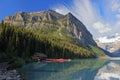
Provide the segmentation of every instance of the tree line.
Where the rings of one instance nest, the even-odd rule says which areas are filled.
[[[7,60],[17,57],[25,59],[30,58],[33,54],[37,52],[46,54],[48,57],[49,58],[88,58],[95,57],[95,54],[86,49],[81,47],[78,45],[74,44],[70,42],[59,38],[54,36],[52,36],[45,34],[40,34],[36,32],[33,32],[32,29],[27,29],[23,27],[19,27],[8,24],[1,23],[0,26],[0,59],[5,59]]]

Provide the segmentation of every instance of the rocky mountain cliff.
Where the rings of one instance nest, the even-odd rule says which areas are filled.
[[[90,44],[96,46],[96,44],[92,37],[92,36],[88,30],[86,28],[82,22],[80,21],[70,13],[69,13],[65,15],[60,14],[52,10],[45,10],[47,11],[33,12],[19,12],[13,15],[14,16],[10,16],[4,17],[6,18],[2,21],[5,23],[9,23],[16,26],[22,26],[27,28],[31,27],[29,28],[44,27],[51,27],[53,26],[58,28],[59,29],[64,28],[68,30],[72,36],[77,42],[81,44],[81,43],[84,44]]]
[[[102,37],[97,40],[96,41],[97,45],[105,50],[106,50],[112,53],[117,56],[120,56],[120,35],[118,34],[114,35],[116,36],[106,37]]]

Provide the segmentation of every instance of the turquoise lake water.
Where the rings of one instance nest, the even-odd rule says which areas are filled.
[[[107,60],[91,59],[85,59],[83,60],[73,60],[70,62],[58,63],[42,62],[34,63],[23,66],[23,68],[21,68],[21,73],[23,76],[25,80],[120,80],[120,61],[118,60]]]

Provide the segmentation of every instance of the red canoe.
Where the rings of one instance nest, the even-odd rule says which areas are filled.
[[[62,59],[48,59],[41,61],[44,62],[70,62],[72,60],[70,59],[64,59],[60,58]]]

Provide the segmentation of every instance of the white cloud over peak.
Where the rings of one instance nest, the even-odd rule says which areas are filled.
[[[55,11],[60,13],[61,14],[65,15],[66,14],[71,11],[66,7],[64,5],[60,5],[58,6],[56,7],[58,8],[54,8]]]
[[[120,41],[120,34],[118,33],[117,32],[114,36],[110,37],[106,36],[103,37],[99,37],[98,40],[102,43],[110,43],[118,41]]]
[[[76,17],[84,23],[86,24],[90,24],[96,21],[97,21],[98,17],[96,17],[98,14],[97,9],[95,9],[95,8],[90,1],[91,0],[74,0],[73,3],[73,5],[69,6],[69,7],[65,5],[61,4],[62,5],[57,5],[57,6],[53,8],[56,12],[58,12],[62,14],[68,14],[66,13],[70,12]]]
[[[85,23],[87,24],[91,24],[100,18],[95,16],[99,15],[98,14],[97,10],[92,4],[90,0],[74,0],[73,12],[75,12],[76,17],[81,20]]]
[[[116,23],[116,22],[120,21],[120,0],[98,0],[98,1],[96,0],[97,1],[91,0],[72,0],[72,4],[70,5],[66,3],[65,4],[61,4],[57,5],[54,7],[53,8],[55,11],[65,15],[66,14],[69,12],[70,12],[81,21],[83,22],[89,31],[93,34],[94,38],[98,37],[112,34],[114,32],[115,34],[117,29],[118,31],[118,24],[120,27],[120,24]],[[98,2],[99,1],[100,1],[100,3]],[[107,33],[108,32],[110,33]]]
[[[93,33],[91,27],[94,28],[92,27],[95,22],[100,21],[99,12],[96,6],[95,8],[94,6],[91,2],[90,0],[74,0],[73,3],[73,5],[69,6],[69,7],[65,5],[61,4],[62,5],[58,5],[53,8],[55,11],[65,15],[66,14],[69,12],[70,12],[81,21],[85,24],[91,33],[94,34],[94,31]]]

